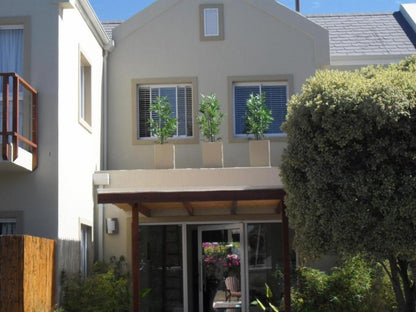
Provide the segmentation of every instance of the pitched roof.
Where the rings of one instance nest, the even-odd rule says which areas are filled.
[[[329,31],[330,43],[330,53],[331,57],[338,56],[352,56],[391,55],[416,54],[416,35],[400,12],[392,12],[390,13],[371,13],[349,14],[313,15],[306,16],[312,21],[320,25]]]
[[[109,38],[112,39],[112,30],[116,27],[120,25],[123,21],[124,20],[109,20],[107,21],[102,21],[102,23],[104,30]]]

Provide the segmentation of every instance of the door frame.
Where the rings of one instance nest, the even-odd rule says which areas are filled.
[[[246,229],[246,225],[243,223],[225,223],[221,224],[206,224],[198,226],[198,281],[199,279],[198,286],[199,284],[198,295],[199,311],[203,311],[203,285],[202,262],[202,231],[229,230],[236,229],[240,231],[240,280],[241,293],[242,295],[241,300],[242,304],[241,311],[246,311],[247,304],[246,279],[246,274],[248,267],[246,261],[246,247],[245,243]]]

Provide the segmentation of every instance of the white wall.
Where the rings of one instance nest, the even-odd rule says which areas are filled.
[[[89,225],[93,225],[93,210],[94,204],[92,174],[100,168],[101,107],[102,87],[102,70],[103,64],[102,49],[83,20],[78,10],[72,9],[64,9],[59,22],[59,123],[59,224],[59,238],[79,240],[80,229],[79,225],[80,221]],[[91,66],[92,80],[92,116],[91,129],[87,129],[79,121],[79,82],[80,52],[84,55]]]

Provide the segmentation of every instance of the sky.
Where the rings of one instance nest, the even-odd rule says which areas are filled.
[[[398,11],[400,3],[407,3],[416,2],[416,0],[301,0],[301,12],[304,14],[318,14],[341,13],[372,12],[389,12]],[[132,16],[146,7],[152,4],[156,0],[90,0],[91,4],[98,16],[102,20],[125,20]],[[295,0],[280,0],[279,2],[293,10],[295,7]]]

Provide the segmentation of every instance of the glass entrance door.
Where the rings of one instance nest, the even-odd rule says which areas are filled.
[[[198,228],[198,239],[200,260],[199,265],[199,311],[204,312],[222,311],[233,312],[244,311],[244,290],[245,280],[242,268],[244,263],[243,240],[242,229],[242,225],[237,224],[226,225],[202,226]]]

